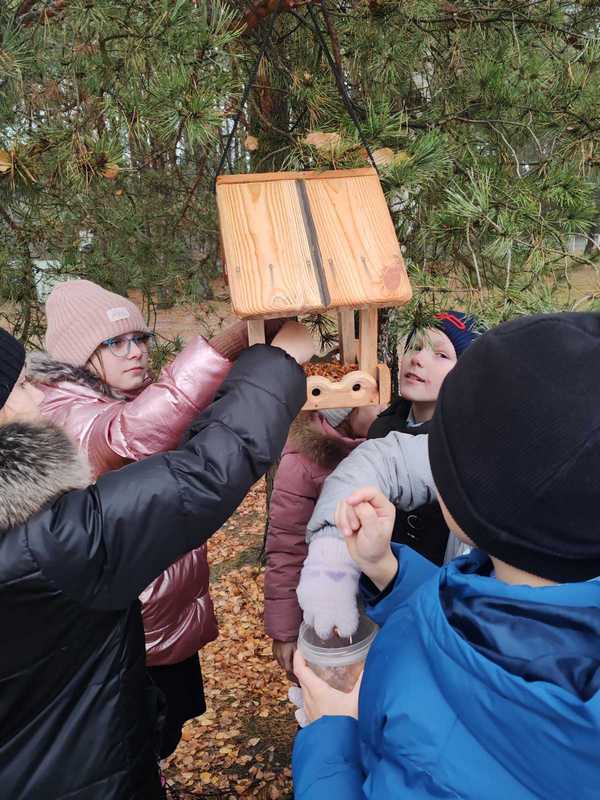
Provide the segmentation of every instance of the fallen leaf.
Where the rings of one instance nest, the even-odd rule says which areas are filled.
[[[220,638],[202,649],[201,658],[208,712],[186,725],[192,736],[181,741],[165,772],[167,778],[188,791],[193,789],[201,796],[209,789],[225,800],[235,796],[265,800],[288,797],[292,791],[290,767],[291,746],[297,727],[290,705],[284,701],[289,684],[284,673],[272,659],[270,639],[264,634],[263,615],[264,572],[257,564],[263,533],[267,506],[263,480],[248,495],[239,509],[208,542],[209,560],[213,569],[211,593],[220,624]],[[210,784],[204,779],[211,775]]]
[[[260,740],[260,737],[253,737],[247,741],[247,744],[251,747],[253,747],[257,745]]]

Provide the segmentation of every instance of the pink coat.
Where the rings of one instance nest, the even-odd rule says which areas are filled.
[[[296,641],[302,617],[296,594],[301,569],[307,554],[306,527],[316,505],[324,480],[351,451],[364,440],[349,438],[329,425],[318,412],[302,412],[294,422],[276,474],[270,506],[266,549],[267,565],[265,576],[265,605],[264,616],[265,630],[271,638],[281,641]]]
[[[201,410],[210,404],[232,364],[220,355],[202,338],[198,336],[161,373],[157,381],[149,384],[133,397],[117,393],[85,369],[54,362],[45,354],[33,354],[30,359],[30,375],[44,394],[41,410],[44,415],[65,429],[77,440],[92,466],[95,477],[124,465],[176,447],[185,431]],[[219,634],[209,591],[209,570],[205,545],[185,555],[148,586],[141,596],[148,665],[153,666],[177,663],[187,658]]]

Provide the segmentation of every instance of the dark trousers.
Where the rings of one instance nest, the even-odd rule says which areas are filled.
[[[199,656],[195,654],[189,658],[176,664],[161,666],[148,667],[148,672],[154,684],[161,690],[167,703],[166,718],[162,732],[161,745],[159,755],[162,760],[174,752],[181,738],[183,724],[188,720],[201,715],[206,711],[206,707]]]

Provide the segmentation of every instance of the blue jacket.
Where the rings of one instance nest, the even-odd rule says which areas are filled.
[[[296,800],[423,798],[473,800],[598,800],[600,796],[600,583],[596,581],[540,588],[508,585],[489,577],[492,563],[480,550],[455,560],[440,570],[407,547],[395,547],[400,566],[391,590],[378,598],[370,594],[367,581],[363,585],[372,618],[383,626],[368,656],[359,701],[359,721],[346,717],[323,717],[298,733],[292,759]]]

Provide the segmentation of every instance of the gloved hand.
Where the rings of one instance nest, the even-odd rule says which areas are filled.
[[[303,566],[297,591],[298,600],[303,611],[306,624],[313,627],[319,637],[325,639],[331,637],[334,627],[343,638],[352,635],[358,627],[359,615],[357,604],[358,583],[361,572],[350,556],[344,540],[329,536],[321,536],[313,539],[308,548],[308,555]]]

